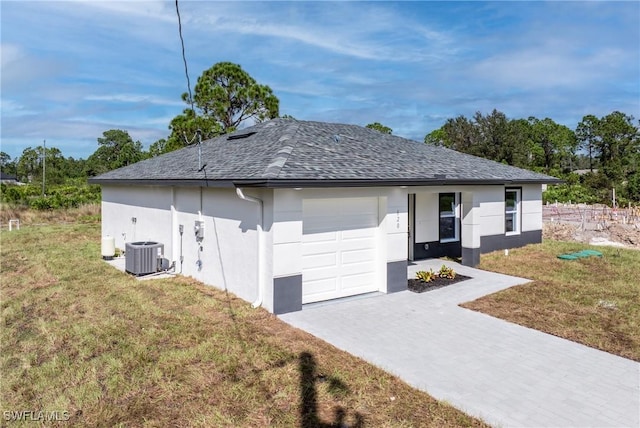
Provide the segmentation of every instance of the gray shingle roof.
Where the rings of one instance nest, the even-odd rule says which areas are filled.
[[[443,147],[437,147],[382,133],[361,126],[288,119],[275,119],[201,143],[203,170],[198,170],[198,146],[194,145],[103,174],[89,181],[99,184],[120,183],[160,184],[229,185],[287,187],[310,185],[319,186],[370,185],[421,185],[455,183],[461,184],[542,183],[559,182],[556,178],[454,151]],[[249,134],[244,138],[236,138]]]

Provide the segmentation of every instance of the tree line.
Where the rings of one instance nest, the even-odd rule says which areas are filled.
[[[442,127],[433,131],[425,136],[424,143],[443,146],[459,151],[515,166],[548,174],[565,180],[565,185],[553,187],[547,195],[548,200],[556,196],[560,201],[595,202],[606,203],[610,201],[610,194],[614,188],[620,201],[640,201],[640,135],[637,121],[632,116],[616,111],[599,118],[593,115],[585,115],[573,130],[548,118],[508,119],[505,114],[494,109],[491,113],[484,115],[479,111],[471,119],[463,116],[448,119]]]
[[[494,110],[488,114],[477,113],[471,117],[460,116],[448,119],[443,126],[427,134],[424,143],[441,146],[515,166],[545,173],[564,179],[567,183],[546,193],[548,197],[581,202],[607,202],[610,189],[615,188],[622,200],[640,201],[640,137],[637,124],[633,117],[617,111],[600,118],[592,115],[586,115],[574,130],[547,118],[508,119],[504,113]],[[27,183],[42,183],[42,158],[46,157],[46,182],[48,186],[85,183],[87,178],[158,155],[182,148],[199,140],[206,140],[235,130],[246,120],[257,122],[279,117],[279,100],[268,86],[260,84],[238,65],[228,62],[221,62],[204,71],[198,79],[193,92],[181,94],[187,107],[169,123],[167,137],[157,140],[145,151],[140,141],[134,141],[126,130],[110,129],[97,138],[97,150],[86,159],[65,158],[58,148],[28,147],[13,161],[5,152],[0,152],[0,169],[6,174],[15,175],[19,181]],[[367,127],[389,135],[393,130],[379,122],[372,122]],[[575,174],[576,170],[588,170],[583,174]]]

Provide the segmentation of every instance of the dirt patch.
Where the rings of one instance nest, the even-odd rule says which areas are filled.
[[[640,207],[618,207],[614,209],[603,205],[567,204],[555,204],[543,205],[543,238],[560,241],[577,242],[593,245],[601,245],[640,249]]]
[[[570,222],[545,222],[543,225],[543,238],[560,241],[571,241],[580,242],[593,245],[604,245],[640,249],[640,228],[634,224],[626,224],[612,223],[605,225],[576,223]]]
[[[463,281],[467,280],[472,278],[462,275],[458,275],[453,279],[438,277],[430,282],[423,282],[417,279],[408,279],[408,287],[411,292],[421,293],[434,290],[441,288]]]

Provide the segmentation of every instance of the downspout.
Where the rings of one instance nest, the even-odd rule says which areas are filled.
[[[236,192],[238,197],[243,200],[259,204],[259,220],[257,225],[258,239],[258,295],[256,301],[252,303],[252,307],[256,308],[262,305],[263,295],[263,276],[262,272],[264,263],[263,260],[264,254],[262,233],[263,225],[263,201],[258,198],[244,195],[244,194],[241,188],[237,187]]]
[[[176,230],[179,230],[180,234],[180,262],[181,264],[180,273],[182,273],[182,227],[178,227],[177,213],[176,206],[176,190],[175,186],[171,186],[171,196],[172,200],[171,205],[171,226],[172,248],[172,262],[175,267],[178,259],[177,254],[178,254],[177,235]]]

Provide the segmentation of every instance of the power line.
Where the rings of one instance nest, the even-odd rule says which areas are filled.
[[[44,199],[45,195],[45,190],[46,170],[46,138],[43,142],[43,148],[42,169],[43,173],[42,190],[42,196]]]
[[[189,100],[192,112],[195,118],[194,104],[190,84],[190,80],[188,70],[187,62],[185,52],[185,48],[184,41],[182,33],[181,16],[179,11],[178,0],[176,0],[175,3],[176,7],[176,11],[178,19],[178,25],[180,41],[181,41],[182,55],[187,82],[188,88]]]

